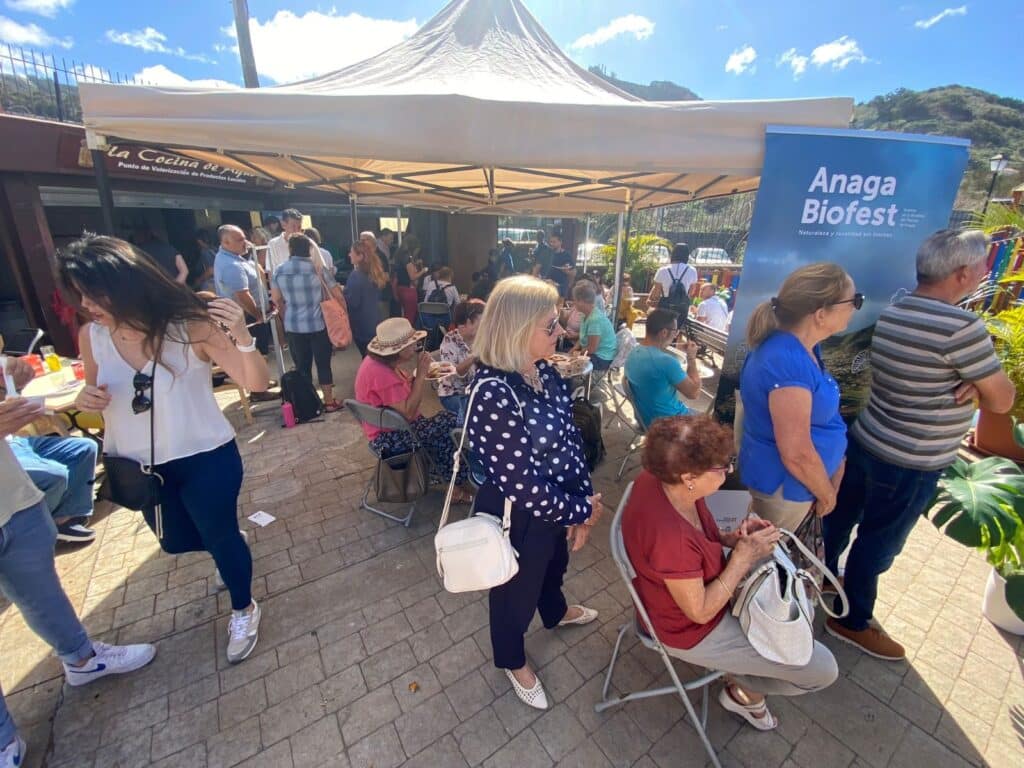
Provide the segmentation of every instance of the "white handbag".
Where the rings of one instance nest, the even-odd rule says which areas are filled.
[[[504,501],[504,513],[500,521],[495,515],[479,512],[452,524],[447,523],[473,402],[480,385],[487,381],[498,381],[508,385],[500,379],[492,377],[478,382],[474,385],[466,410],[466,420],[453,461],[453,469],[435,541],[437,569],[446,590],[453,593],[487,590],[505,583],[513,578],[519,571],[517,555],[510,541],[511,502],[507,497]],[[509,386],[511,396],[522,417],[522,406]]]
[[[793,666],[805,666],[810,660],[814,649],[813,626],[815,601],[830,617],[839,618],[848,615],[849,607],[847,596],[835,577],[799,539],[787,530],[780,529],[783,539],[787,538],[815,568],[819,569],[835,588],[842,604],[842,611],[836,615],[823,597],[814,575],[807,570],[796,567],[781,540],[775,548],[772,557],[750,572],[734,599],[732,611],[752,646],[759,654],[770,661]]]

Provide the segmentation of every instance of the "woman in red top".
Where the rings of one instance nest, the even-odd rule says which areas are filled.
[[[767,661],[750,646],[736,618],[728,611],[730,598],[754,565],[771,554],[780,534],[770,522],[750,517],[734,532],[721,534],[703,499],[718,489],[734,466],[732,431],[703,416],[678,416],[656,420],[648,430],[643,456],[644,471],[638,476],[623,515],[622,527],[627,553],[638,575],[634,585],[649,614],[655,632],[670,654],[694,665],[727,672],[727,682],[719,697],[720,704],[760,730],[770,730],[778,724],[766,706],[764,694],[792,696],[820,690],[834,682],[838,675],[835,659],[825,646],[817,642],[809,664],[800,668]],[[733,550],[727,559],[724,548]]]

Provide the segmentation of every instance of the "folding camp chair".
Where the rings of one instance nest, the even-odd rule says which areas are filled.
[[[647,427],[641,416],[627,377],[623,376],[620,384],[612,385],[617,397],[613,399],[616,409],[616,417],[634,431],[634,436],[624,457],[615,480],[620,481],[625,472],[628,461],[635,451],[643,445]],[[626,416],[621,408],[624,403],[628,403],[633,411],[632,419]]]
[[[397,411],[388,407],[376,407],[351,399],[346,399],[343,404],[358,421],[377,428],[405,432],[410,435],[414,451],[421,450],[408,420]],[[403,517],[396,516],[369,503],[369,497],[375,478],[371,475],[363,494],[360,506],[370,512],[409,527],[419,499],[414,500],[410,505],[407,514]],[[381,463],[393,457],[383,457],[371,447],[371,451]],[[427,463],[431,464],[429,454],[426,454]]]
[[[701,740],[715,768],[722,768],[706,732],[708,712],[709,686],[725,674],[720,671],[709,671],[704,675],[687,683],[682,683],[670,657],[661,642],[653,633],[649,634],[642,628],[653,626],[633,583],[637,575],[627,554],[622,533],[622,517],[633,486],[632,481],[626,488],[611,525],[610,540],[612,557],[628,590],[637,613],[636,618],[623,624],[619,631],[607,671],[602,691],[602,700],[595,705],[595,711],[599,712],[631,701],[665,695],[677,694],[682,701],[687,715]],[[659,654],[672,680],[672,685],[629,693],[610,700],[608,694],[615,666],[625,636],[630,630],[644,647]],[[691,691],[701,691],[701,715],[699,720],[688,694]]]

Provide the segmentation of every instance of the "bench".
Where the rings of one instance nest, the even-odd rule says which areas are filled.
[[[698,346],[698,356],[707,358],[713,367],[718,367],[712,353],[716,353],[724,358],[728,336],[726,333],[691,318],[685,322],[685,332],[688,340],[695,342]]]

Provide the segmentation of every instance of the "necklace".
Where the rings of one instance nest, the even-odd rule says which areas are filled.
[[[534,367],[529,371],[521,374],[525,382],[531,386],[535,392],[540,393],[543,391],[542,383],[540,377],[539,371]]]

